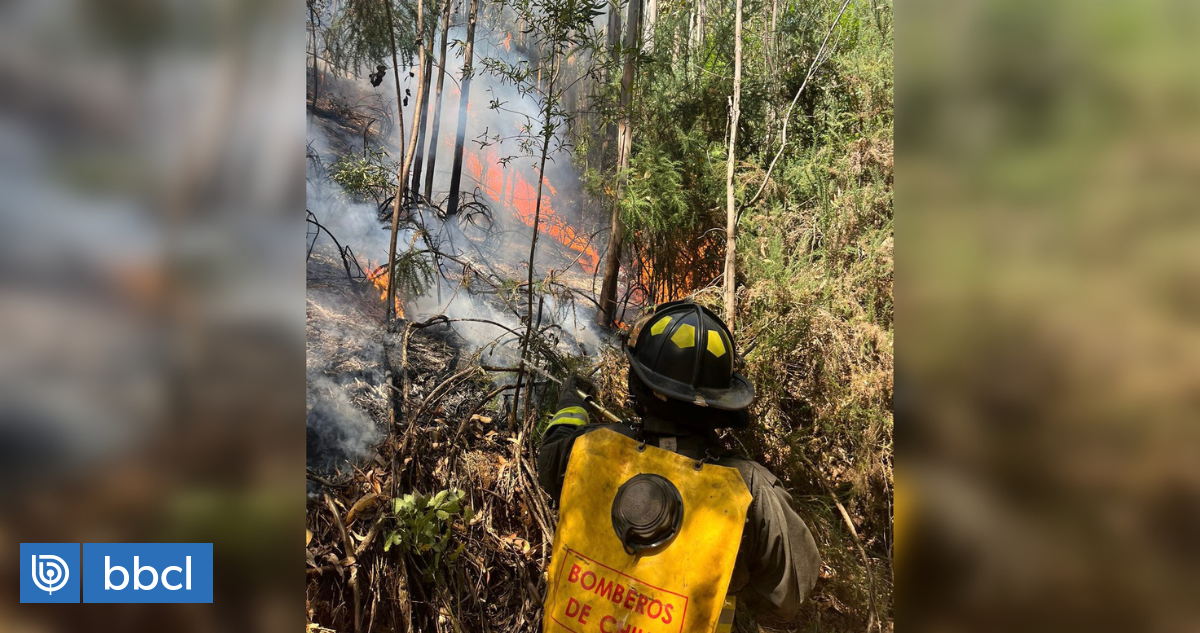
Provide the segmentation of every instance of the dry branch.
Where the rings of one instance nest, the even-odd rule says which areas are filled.
[[[344,549],[346,563],[350,568],[350,580],[353,596],[354,630],[360,633],[362,622],[361,593],[357,562],[354,556],[355,549],[337,507],[327,493],[323,498],[333,517],[335,523],[341,536]]]
[[[867,629],[868,633],[873,629],[881,630],[881,622],[878,615],[876,604],[874,576],[869,558],[855,527],[846,509],[840,501],[820,470],[811,462],[799,447],[793,447],[792,453],[798,456],[805,464],[838,509],[840,515],[848,529],[854,543],[863,561],[869,589],[869,609]]]
[[[844,0],[834,21],[830,26],[818,51],[807,71],[805,77],[797,91],[786,112],[782,126],[780,146],[771,163],[757,192],[740,209],[744,209],[749,206],[755,201],[765,188],[770,179],[771,174],[786,145],[788,125],[792,111],[809,80],[817,69],[830,56],[826,52],[826,46],[837,25],[851,0]]]

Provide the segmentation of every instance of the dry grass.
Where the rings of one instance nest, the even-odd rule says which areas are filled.
[[[739,295],[738,334],[743,347],[751,348],[746,369],[756,385],[755,426],[737,436],[754,456],[786,482],[817,540],[824,560],[821,578],[801,619],[800,630],[865,630],[871,590],[862,558],[827,491],[831,489],[849,513],[872,565],[875,597],[885,628],[891,627],[891,544],[894,362],[893,327],[892,143],[889,129],[814,152],[812,161],[826,166],[827,181],[808,205],[756,209],[748,219],[751,230],[742,235],[739,262],[748,282]]]

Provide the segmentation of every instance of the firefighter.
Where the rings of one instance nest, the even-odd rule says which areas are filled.
[[[563,382],[557,410],[543,437],[537,462],[539,483],[559,505],[560,520],[555,539],[555,568],[564,566],[563,577],[577,568],[560,561],[593,537],[602,540],[596,550],[604,550],[604,541],[619,542],[629,558],[611,547],[601,569],[619,569],[633,578],[647,563],[677,565],[683,574],[694,568],[710,568],[725,553],[733,569],[714,572],[721,583],[728,582],[717,631],[730,631],[732,597],[752,612],[791,622],[816,580],[821,561],[811,532],[793,508],[791,497],[779,480],[761,465],[727,449],[714,431],[724,428],[746,429],[754,390],[748,379],[734,371],[735,346],[728,328],[713,312],[689,300],[664,303],[632,328],[623,348],[630,365],[628,388],[638,419],[628,424],[593,424],[580,392],[595,392],[586,380],[574,375]],[[743,519],[715,541],[717,550],[704,552],[695,543],[677,547],[670,540],[690,514],[699,517],[698,510],[676,502],[687,495],[692,469],[664,470],[653,465],[603,464],[606,456],[620,454],[633,461],[654,454],[656,459],[694,463],[696,473],[727,474],[748,493]],[[598,435],[601,429],[617,433],[621,442],[635,443],[637,449],[620,453],[575,450],[582,438]],[[570,584],[553,570],[547,597],[547,618],[553,616],[550,593]],[[587,521],[574,522],[575,509],[564,506],[569,503],[579,503]],[[593,530],[595,534],[564,534],[564,530]],[[586,497],[568,493],[576,488],[590,491]],[[614,481],[597,483],[590,479],[616,477]],[[672,481],[649,472],[667,473]],[[607,617],[621,618],[620,610]],[[740,538],[731,538],[740,526]]]

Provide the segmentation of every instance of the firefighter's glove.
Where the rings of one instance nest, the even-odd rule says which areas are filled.
[[[560,410],[566,407],[576,406],[584,407],[585,403],[585,397],[580,395],[581,390],[584,394],[590,395],[594,395],[596,390],[594,385],[587,379],[573,373],[564,380],[560,388],[557,408]]]
[[[564,425],[579,426],[589,423],[589,416],[587,411],[585,398],[580,395],[579,391],[589,394],[594,393],[594,386],[586,380],[572,373],[560,386],[558,402],[556,411],[549,424],[548,429],[557,425]]]

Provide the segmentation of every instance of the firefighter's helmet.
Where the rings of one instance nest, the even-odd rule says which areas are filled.
[[[720,318],[711,311],[696,303],[685,300],[659,304],[650,315],[641,319],[631,330],[624,348],[632,369],[645,385],[657,393],[670,398],[726,411],[739,411],[747,408],[753,400],[754,390],[748,379],[734,371],[735,348],[730,331]]]

